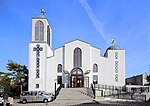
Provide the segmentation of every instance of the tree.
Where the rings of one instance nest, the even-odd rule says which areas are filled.
[[[0,73],[0,87],[1,85],[4,89],[4,93],[9,94],[11,94],[11,90],[10,92],[11,86],[11,78],[8,77],[12,74],[11,73],[1,72]]]
[[[22,85],[26,83],[27,83],[28,75],[28,70],[25,65],[21,65],[11,60],[8,60],[8,62],[6,67],[10,72],[11,70],[12,76],[12,80],[13,78],[14,83],[20,85],[20,93],[22,93]]]

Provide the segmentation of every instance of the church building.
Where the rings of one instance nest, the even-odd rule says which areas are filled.
[[[49,92],[54,92],[55,86],[56,83],[57,87],[61,84],[63,84],[65,88],[66,87],[74,88],[79,87],[90,87],[91,82],[92,83],[97,84],[102,84],[120,86],[124,86],[125,84],[125,50],[123,50],[118,46],[114,44],[106,49],[105,53],[101,55],[101,49],[97,48],[86,42],[78,39],[65,43],[62,47],[56,48],[53,52],[52,47],[52,30],[47,18],[45,18],[43,10],[42,12],[43,14],[37,17],[32,19],[32,40],[29,44],[29,91],[34,90],[39,90]]]

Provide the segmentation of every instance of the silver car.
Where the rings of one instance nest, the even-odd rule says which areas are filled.
[[[24,104],[28,102],[39,102],[44,101],[42,102],[46,103],[50,101],[52,101],[52,97],[53,99],[52,95],[50,95],[47,93],[43,91],[26,91],[22,92],[22,94],[20,96],[20,102],[22,102]]]

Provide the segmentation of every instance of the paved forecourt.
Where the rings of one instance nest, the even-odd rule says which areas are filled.
[[[28,103],[26,104],[18,103],[19,101],[20,100],[16,99],[15,98],[13,106],[150,106],[150,102],[144,102],[130,101],[118,99],[107,98],[101,97],[95,99],[95,100],[92,98],[86,95],[86,88],[62,88],[59,94],[56,99],[52,102],[46,103]]]

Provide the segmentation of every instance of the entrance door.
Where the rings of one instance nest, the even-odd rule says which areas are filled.
[[[70,81],[71,87],[83,87],[84,85],[84,78],[82,70],[80,68],[76,68],[72,70],[71,75],[71,81],[70,79],[71,83]]]
[[[84,87],[89,87],[89,77],[84,77]]]

